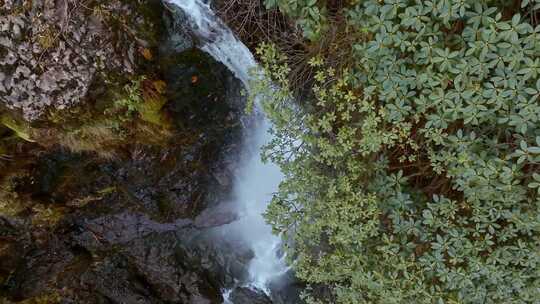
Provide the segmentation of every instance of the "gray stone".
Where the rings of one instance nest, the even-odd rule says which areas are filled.
[[[231,292],[230,297],[231,302],[235,304],[272,304],[271,299],[261,290],[255,288],[245,287],[237,287]]]
[[[135,50],[140,46],[146,45],[135,28],[147,26],[143,18],[137,17],[139,12],[132,10],[132,6],[122,4],[123,0],[100,1],[101,9],[114,16],[124,16],[130,23],[123,27],[104,26],[103,19],[81,8],[78,0],[59,0],[57,1],[33,1],[31,9],[22,7],[22,1],[3,1],[0,8],[7,13],[0,16],[0,45],[7,48],[7,52],[0,52],[0,72],[10,72],[15,74],[10,83],[4,82],[0,89],[0,102],[9,108],[22,111],[23,116],[28,120],[34,120],[41,117],[48,107],[63,109],[86,101],[86,95],[98,72],[128,75],[135,72]],[[34,81],[40,79],[33,85],[29,85],[28,81]],[[48,99],[42,99],[43,94],[48,94]],[[103,63],[96,69],[96,62]],[[132,44],[129,48],[123,47]]]

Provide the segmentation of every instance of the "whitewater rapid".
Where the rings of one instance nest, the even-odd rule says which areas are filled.
[[[253,251],[255,257],[251,260],[248,271],[250,276],[248,284],[269,293],[268,284],[287,272],[288,268],[281,253],[281,239],[272,233],[271,227],[267,225],[262,215],[271,199],[273,193],[277,191],[283,176],[276,164],[262,162],[260,155],[261,148],[272,138],[268,131],[272,124],[263,116],[257,116],[253,128],[247,133],[242,155],[247,155],[240,165],[240,172],[234,181],[233,204],[241,219],[230,225],[227,229],[243,238]],[[250,72],[258,66],[253,55],[249,50],[214,13],[207,2],[200,0],[166,0],[182,9],[190,19],[193,32],[202,40],[201,49],[223,64],[231,70],[237,78],[241,80],[249,91]],[[226,299],[227,291],[224,295]]]

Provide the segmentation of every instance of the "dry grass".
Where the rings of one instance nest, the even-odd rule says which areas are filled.
[[[103,121],[88,125],[84,125],[75,131],[62,133],[59,135],[58,142],[61,146],[68,148],[71,152],[96,152],[101,156],[108,159],[114,158],[115,154],[115,149],[122,141],[124,137],[114,126],[112,122],[108,121]]]
[[[315,71],[308,63],[313,57],[318,56],[322,57],[328,67],[332,67],[338,72],[354,64],[351,54],[353,42],[361,40],[360,34],[347,27],[345,18],[342,14],[342,8],[347,4],[340,0],[333,0],[328,2],[328,21],[325,33],[321,35],[321,39],[314,42],[306,40],[295,22],[275,9],[267,10],[264,6],[263,0],[226,0],[218,8],[218,14],[233,30],[239,37],[246,44],[253,50],[262,42],[272,42],[288,57],[287,63],[291,70],[289,78],[290,87],[299,95],[305,93],[305,88],[310,87]]]
[[[238,35],[241,40],[251,48],[255,47],[264,41],[289,40],[302,39],[301,35],[297,30],[293,20],[286,17],[277,10],[267,10],[264,5],[263,0],[229,0],[219,2],[218,13],[228,26]]]
[[[93,152],[106,159],[112,159],[116,157],[121,147],[127,144],[160,145],[166,143],[168,138],[172,136],[169,130],[153,124],[140,121],[133,123],[129,130],[122,128],[116,128],[112,121],[105,120],[88,125],[83,125],[75,131],[69,132],[63,132],[59,134],[58,143],[61,146],[68,149],[73,152]]]

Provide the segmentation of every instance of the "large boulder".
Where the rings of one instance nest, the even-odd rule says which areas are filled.
[[[256,288],[250,287],[236,287],[231,293],[229,299],[232,303],[237,304],[272,304],[272,302],[268,296],[261,290]]]

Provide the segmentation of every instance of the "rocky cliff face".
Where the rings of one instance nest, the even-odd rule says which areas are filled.
[[[134,74],[141,59],[156,42],[156,32],[160,25],[156,21],[155,11],[160,1],[124,1],[118,0],[104,1],[46,0],[31,1],[21,0],[8,0],[3,2],[0,11],[0,45],[2,49],[0,56],[0,91],[4,104],[12,109],[20,109],[26,119],[37,119],[50,109],[64,109],[84,102],[93,83],[100,73]]]
[[[194,48],[197,43],[183,27],[181,13],[163,6],[160,1],[70,1],[7,1],[0,4],[0,260],[0,302],[47,303],[222,303],[221,288],[232,283],[232,274],[240,275],[251,254],[246,250],[241,258],[228,256],[209,240],[205,241],[206,231],[234,220],[234,215],[218,204],[229,191],[234,161],[230,156],[238,153],[237,144],[240,132],[240,84],[224,67]]]

